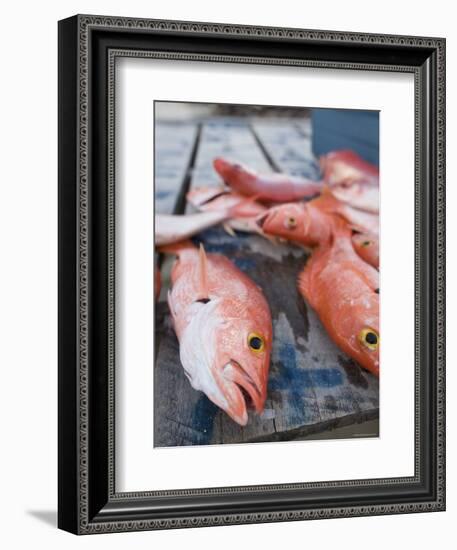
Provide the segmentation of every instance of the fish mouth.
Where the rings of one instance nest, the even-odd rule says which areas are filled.
[[[259,414],[263,409],[264,401],[262,394],[254,380],[236,360],[231,359],[223,368],[223,374],[225,379],[231,383],[230,388],[235,395],[234,403],[227,412],[233,419],[241,425],[246,425],[248,418],[247,414],[248,410],[253,410]]]
[[[270,216],[270,212],[267,211],[267,212],[258,216],[255,220],[255,222],[260,229],[262,230],[264,229],[264,225],[267,220]]]

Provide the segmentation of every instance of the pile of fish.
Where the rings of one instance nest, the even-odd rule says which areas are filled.
[[[229,260],[218,254],[207,254],[201,244],[199,249],[188,239],[211,226],[222,223],[230,235],[237,231],[254,232],[277,243],[292,242],[311,250],[312,254],[297,277],[298,291],[316,312],[329,335],[344,352],[372,374],[379,376],[379,171],[352,151],[335,151],[320,158],[322,180],[317,181],[280,174],[259,174],[249,168],[222,158],[213,159],[214,168],[224,182],[221,187],[193,188],[186,198],[200,213],[182,216],[156,216],[155,241],[160,251],[177,255],[171,274],[172,287],[168,292],[168,302],[180,348],[180,360],[192,387],[203,392],[240,425],[247,425],[249,408],[260,414],[265,404],[272,340],[272,321],[270,309],[261,289]],[[156,270],[156,297],[160,289],[160,274]]]

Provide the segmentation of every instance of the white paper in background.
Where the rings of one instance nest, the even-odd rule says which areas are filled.
[[[116,82],[116,401],[116,491],[132,491],[353,479],[414,475],[414,105],[414,82],[411,74],[310,69],[306,68],[129,59],[118,60]],[[382,335],[380,413],[380,438],[370,439],[329,440],[153,449],[153,368],[154,358],[153,301],[154,250],[153,235],[153,104],[154,100],[259,104],[380,110],[381,232],[381,331]]]

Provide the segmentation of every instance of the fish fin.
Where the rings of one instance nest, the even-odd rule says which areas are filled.
[[[184,240],[178,242],[165,245],[158,246],[157,248],[159,252],[169,254],[173,254],[179,256],[184,252],[190,250],[195,250],[195,245],[189,240]]]
[[[234,230],[228,223],[224,223],[223,226],[224,230],[231,236],[234,237],[236,237],[236,234]]]
[[[174,307],[174,305],[171,291],[172,290],[168,289],[167,294],[167,300],[170,312],[173,320],[175,319],[176,313]]]
[[[259,235],[260,235],[267,239],[272,245],[277,246],[279,245],[279,242],[277,238],[273,235],[265,234],[267,233],[263,232],[259,227]]]
[[[299,291],[303,297],[308,301],[310,301],[310,295],[309,274],[309,270],[306,266],[299,274],[297,280],[297,284]]]
[[[265,233],[259,225],[254,221],[253,223],[249,223],[248,226],[250,231],[264,238],[269,241],[272,245],[276,246],[280,244],[280,242],[276,236]]]
[[[209,299],[208,272],[207,258],[203,243],[200,243],[199,254],[199,260],[198,281],[199,295],[198,300]]]

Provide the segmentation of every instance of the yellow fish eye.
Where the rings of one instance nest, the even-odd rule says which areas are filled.
[[[290,229],[292,229],[296,227],[297,225],[297,221],[295,217],[291,216],[287,219],[287,227]]]
[[[265,343],[263,337],[259,334],[254,332],[249,334],[248,339],[248,344],[250,349],[255,353],[259,353],[263,352],[265,347]]]
[[[362,242],[362,246],[365,247],[369,246],[371,243],[371,241],[367,240]]]
[[[365,327],[361,330],[358,336],[360,342],[369,349],[373,351],[377,349],[379,345],[379,334],[373,329]]]

